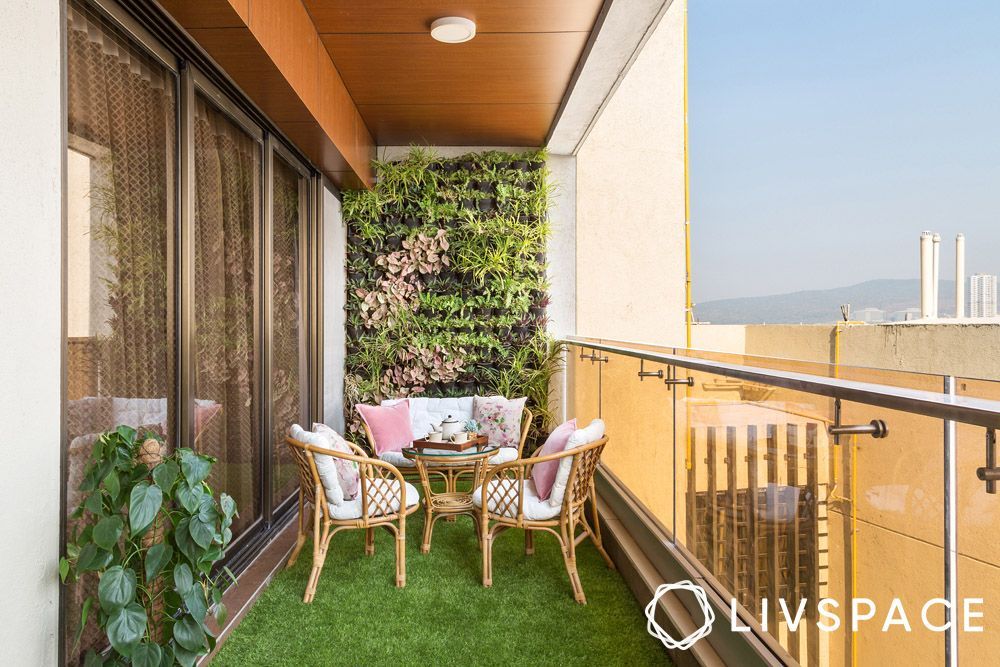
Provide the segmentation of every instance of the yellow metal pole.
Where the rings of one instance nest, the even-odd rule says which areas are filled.
[[[684,190],[685,268],[685,306],[686,346],[690,349],[692,345],[692,331],[693,313],[691,267],[690,203],[689,148],[688,115],[688,16],[687,3],[685,1],[683,23],[683,97]]]
[[[692,305],[690,210],[689,148],[688,121],[688,14],[687,1],[685,0],[683,20],[683,159],[684,181],[684,223],[685,245],[685,314],[686,348],[691,349],[693,345],[692,338],[693,304]],[[690,419],[690,409],[691,387],[685,387],[685,468],[690,471],[693,467]]]

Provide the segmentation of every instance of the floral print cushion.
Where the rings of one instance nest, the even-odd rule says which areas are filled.
[[[474,400],[473,418],[481,424],[480,434],[488,436],[490,446],[518,448],[520,440],[521,420],[527,397],[509,399],[499,396],[486,397],[476,396]]]

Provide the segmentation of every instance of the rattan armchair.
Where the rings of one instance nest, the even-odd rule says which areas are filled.
[[[432,476],[440,478],[445,483],[446,491],[453,493],[457,491],[457,482],[463,476],[473,477],[475,472],[475,464],[447,464],[427,465],[427,473]],[[533,413],[525,407],[522,411],[520,436],[517,451],[517,460],[522,457],[526,441],[533,419]],[[375,444],[373,436],[367,425],[362,420],[362,424],[368,443],[371,452],[375,452]],[[420,479],[415,467],[399,467],[405,477],[412,479]]]
[[[602,452],[607,442],[607,436],[594,442],[556,454],[521,459],[494,467],[486,473],[483,484],[474,494],[474,499],[481,512],[480,520],[483,563],[483,586],[492,586],[492,545],[497,535],[509,528],[522,528],[525,532],[525,554],[534,554],[533,531],[542,530],[554,534],[559,541],[576,602],[586,605],[586,599],[576,567],[576,547],[589,537],[610,569],[615,566],[602,545],[593,478]],[[562,501],[558,508],[551,508],[548,500],[540,500],[534,495],[530,472],[534,465],[546,461],[562,461],[571,459],[568,481]],[[585,515],[585,507],[589,498],[592,505],[592,522]]]
[[[337,532],[348,529],[362,529],[366,531],[365,544],[365,555],[374,555],[374,530],[380,526],[394,535],[396,554],[396,587],[405,587],[405,518],[419,508],[419,495],[414,487],[407,484],[399,470],[391,464],[369,457],[361,448],[349,443],[354,455],[317,447],[288,437],[286,441],[290,448],[297,466],[300,480],[298,534],[295,546],[288,560],[287,567],[294,565],[303,547],[309,531],[306,521],[306,505],[312,506],[313,566],[302,601],[309,604],[314,597],[331,539]],[[338,506],[331,505],[328,501],[314,459],[314,453],[358,463],[360,479],[359,491],[355,500]]]

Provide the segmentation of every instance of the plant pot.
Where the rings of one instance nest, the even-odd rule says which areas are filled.
[[[544,161],[533,161],[528,163],[528,171],[533,172],[541,170],[544,166]]]
[[[535,254],[534,260],[537,264],[542,265],[546,263],[546,252],[539,252]]]
[[[355,235],[348,235],[347,241],[349,246],[358,247],[364,244],[364,240],[362,237]]]
[[[442,165],[443,172],[447,174],[451,174],[457,172],[459,168],[458,164],[454,162],[447,162]]]
[[[388,247],[393,250],[398,250],[402,248],[402,239],[398,236],[394,236],[386,238],[386,243]]]
[[[479,200],[478,201],[478,209],[482,212],[488,212],[494,210],[495,206],[495,200],[492,198],[484,198]]]
[[[406,216],[403,221],[407,228],[412,230],[420,226],[420,222],[419,218],[412,216]]]
[[[471,198],[463,198],[461,201],[461,208],[464,210],[474,210],[477,208],[475,200]]]
[[[510,169],[510,163],[509,161],[507,162],[498,162],[496,165],[497,169],[503,170]]]
[[[432,172],[437,172],[442,170],[442,164],[438,162],[431,162],[427,167],[428,170]]]
[[[523,187],[524,190],[528,192],[533,192],[537,190],[537,184],[532,181],[528,181]]]
[[[478,184],[478,191],[488,194],[493,194],[495,191],[495,186],[492,182],[486,181],[480,181]]]
[[[544,317],[546,311],[545,307],[539,306],[533,306],[530,308],[530,312],[533,317],[538,318]]]
[[[353,271],[349,271],[347,274],[347,278],[349,282],[362,282],[365,276],[364,272]]]
[[[466,171],[470,172],[475,169],[475,163],[472,161],[466,160],[459,163],[460,168]]]
[[[523,160],[517,160],[510,163],[511,168],[517,171],[526,172],[528,169],[528,165],[527,161]]]
[[[386,224],[395,225],[400,223],[401,217],[396,214],[390,214],[392,215],[387,215],[382,218]]]

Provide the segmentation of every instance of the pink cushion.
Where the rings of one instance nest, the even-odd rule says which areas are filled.
[[[532,467],[531,477],[535,484],[536,495],[544,501],[549,498],[558,471],[560,460],[553,460],[540,463]],[[543,456],[560,453],[565,450],[570,438],[576,430],[576,418],[565,422],[552,431],[536,456]]]
[[[414,439],[410,422],[409,401],[404,400],[396,404],[389,406],[376,406],[357,404],[356,408],[372,433],[376,457],[386,452],[399,452],[405,447],[409,447]]]

